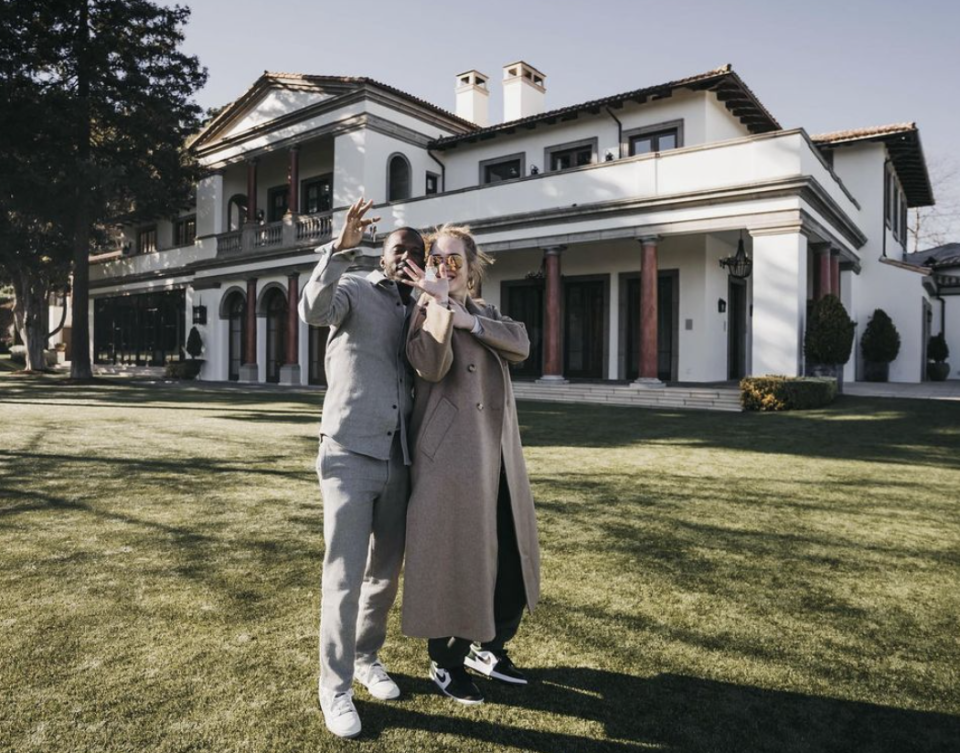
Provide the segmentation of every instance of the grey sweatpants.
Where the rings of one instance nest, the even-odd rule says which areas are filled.
[[[404,465],[400,441],[394,441],[390,461],[379,460],[352,452],[325,436],[320,445],[317,467],[323,501],[325,554],[323,567],[320,630],[320,688],[325,694],[345,692],[351,688],[355,666],[366,666],[376,661],[378,652],[385,641],[387,616],[396,596],[404,549],[407,502],[409,495],[409,469]]]

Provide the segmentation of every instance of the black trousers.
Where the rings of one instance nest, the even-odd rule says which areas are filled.
[[[498,566],[494,597],[494,617],[496,634],[493,640],[482,644],[483,650],[502,651],[506,643],[516,635],[526,606],[526,596],[507,480],[501,464],[497,509]],[[431,659],[441,668],[461,666],[470,649],[471,639],[452,637],[428,639],[428,652]]]

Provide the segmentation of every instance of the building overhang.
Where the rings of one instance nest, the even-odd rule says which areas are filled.
[[[864,143],[881,143],[885,145],[890,156],[891,161],[903,187],[909,208],[933,205],[935,201],[920,138],[919,130],[914,122],[884,126],[856,129],[815,135],[810,138],[818,147],[825,149],[833,149],[853,146]]]

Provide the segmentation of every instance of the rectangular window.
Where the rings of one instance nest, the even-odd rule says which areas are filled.
[[[174,225],[174,247],[180,247],[189,246],[194,244],[196,236],[196,216],[190,216],[176,219]]]
[[[151,253],[157,251],[157,227],[154,225],[148,227],[142,228],[138,231],[137,240],[137,252],[142,254],[147,253]]]
[[[643,134],[631,137],[629,141],[629,152],[630,156],[648,153],[659,152],[677,148],[678,144],[678,133],[676,129],[667,129],[667,130]]]
[[[431,172],[426,172],[426,182],[425,195],[434,195],[439,193],[439,175]]]
[[[301,181],[301,214],[312,214],[332,211],[332,177],[330,174]]]
[[[289,187],[285,185],[269,189],[268,194],[268,222],[275,222],[282,219],[288,208]]]
[[[901,202],[901,244],[906,247],[908,236],[907,224],[908,216],[908,207],[904,196]]]
[[[480,184],[487,184],[515,179],[523,176],[525,169],[525,153],[521,153],[499,158],[482,161],[480,165]]]
[[[598,139],[594,138],[583,141],[545,148],[544,163],[549,171],[557,171],[591,164],[596,161]]]
[[[887,227],[891,227],[891,184],[892,182],[889,170],[885,168],[884,183],[883,187],[884,195],[884,213],[885,223]]]

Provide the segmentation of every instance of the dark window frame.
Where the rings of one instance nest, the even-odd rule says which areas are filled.
[[[136,246],[138,254],[153,253],[159,250],[157,234],[157,225],[153,224],[137,228],[137,242]],[[148,236],[152,234],[152,248],[145,248],[145,245],[150,246],[144,243],[144,236]]]
[[[175,248],[185,247],[190,246],[195,244],[196,236],[196,226],[197,216],[194,214],[175,218],[173,221],[173,243]],[[186,228],[192,222],[192,233],[187,233]],[[181,229],[183,229],[183,239],[181,239]]]
[[[485,160],[479,161],[479,185],[488,185],[516,180],[523,178],[526,174],[526,152],[520,152],[511,154]],[[519,161],[519,175],[515,178],[509,178],[504,180],[490,181],[486,179],[487,171],[489,168],[515,161]]]
[[[544,172],[555,172],[584,166],[586,165],[572,165],[567,168],[562,168],[554,169],[552,166],[553,159],[558,153],[567,152],[577,152],[581,151],[585,148],[589,147],[591,151],[590,161],[586,164],[596,164],[598,161],[598,146],[599,142],[598,137],[593,137],[572,142],[546,147],[544,150]]]
[[[425,180],[425,195],[436,195],[440,193],[440,175],[431,171],[426,171]],[[435,183],[435,190],[431,191],[430,187],[431,177]]]
[[[639,138],[657,136],[670,132],[674,133],[676,141],[676,147],[664,150],[656,149],[648,153],[656,153],[662,151],[670,151],[681,148],[685,145],[684,136],[684,119],[679,119],[626,130],[623,131],[621,145],[622,153],[629,156],[638,156],[633,153],[634,141]]]
[[[269,188],[267,192],[267,214],[266,221],[269,223],[280,221],[289,209],[289,184],[286,183]],[[286,209],[277,217],[275,216],[274,197],[285,193],[286,197],[285,205]]]
[[[412,182],[413,180],[413,173],[411,161],[403,152],[395,152],[387,157],[386,184],[386,201],[391,202],[407,201],[412,198],[413,192]],[[396,159],[400,159],[405,163],[407,171],[407,178],[406,195],[401,197],[393,195],[393,177],[392,173],[394,164]]]
[[[299,212],[302,214],[321,214],[331,212],[333,207],[333,173],[329,172],[300,180],[300,203]],[[308,199],[308,188],[314,184],[321,184],[325,181],[329,182],[330,192],[330,209],[319,209],[315,212],[308,212],[306,203]]]

